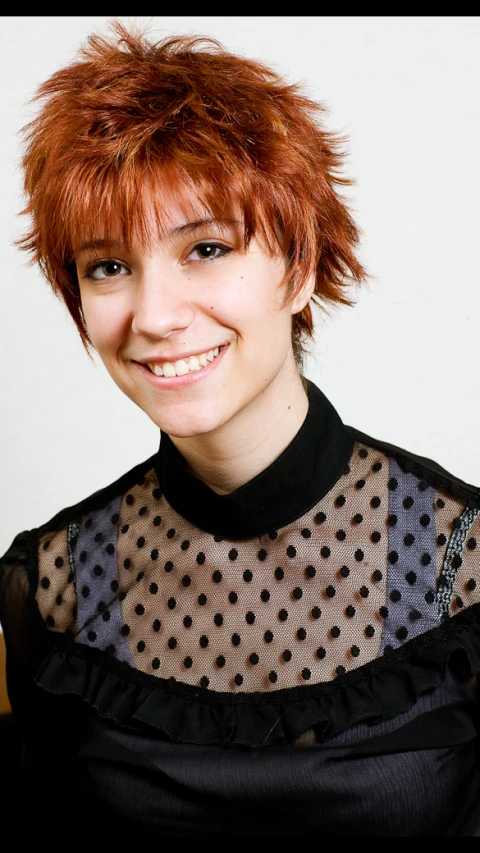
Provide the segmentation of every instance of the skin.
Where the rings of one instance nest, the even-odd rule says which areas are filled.
[[[294,360],[291,338],[291,317],[307,305],[316,284],[312,275],[295,301],[282,309],[285,287],[278,288],[287,268],[282,255],[272,257],[260,240],[254,238],[245,253],[241,240],[241,231],[233,213],[228,223],[205,223],[193,232],[183,227],[208,216],[193,199],[180,204],[165,193],[162,199],[162,210],[167,213],[167,232],[146,247],[134,242],[128,251],[121,243],[108,247],[77,247],[75,254],[82,306],[87,328],[95,348],[117,386],[168,435],[186,461],[191,471],[218,494],[228,494],[253,478],[280,456],[301,428],[308,410],[308,399]],[[135,362],[157,357],[200,352],[228,343],[229,347],[215,370],[205,379],[183,389],[168,390],[153,387]]]

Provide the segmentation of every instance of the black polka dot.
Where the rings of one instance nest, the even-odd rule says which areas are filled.
[[[128,494],[126,497],[125,502],[126,500],[127,505],[133,505],[134,501],[134,497],[132,494]]]
[[[175,649],[177,646],[177,641],[175,637],[170,637],[168,640],[168,647],[171,649]]]
[[[389,597],[391,601],[395,603],[401,600],[401,594],[399,590],[394,589],[390,592],[390,596]]]
[[[427,514],[423,514],[420,518],[420,524],[424,527],[430,526],[429,525],[431,520],[429,515]]]
[[[455,529],[459,529],[461,526],[461,521],[460,517],[454,517],[452,521],[452,528]]]
[[[463,601],[459,595],[457,595],[455,599],[455,602],[458,608],[463,608],[464,604]]]
[[[364,458],[366,458],[368,455],[368,450],[365,448],[361,448],[359,451],[359,457]]]
[[[158,515],[154,517],[152,522],[155,527],[159,526],[161,522],[161,516],[158,516]]]
[[[406,546],[410,546],[414,543],[415,539],[415,536],[411,533],[409,533],[405,535],[404,539],[404,543]]]
[[[186,628],[190,628],[192,624],[192,618],[190,615],[186,615],[183,619],[183,623]]]
[[[61,594],[59,593],[56,597],[55,601],[58,606],[62,604],[63,600],[63,598]]]
[[[228,596],[230,603],[235,604],[238,600],[238,596],[236,592],[232,591],[231,591]]]
[[[254,665],[258,664],[259,660],[259,657],[257,653],[252,653],[251,655],[250,653],[249,659],[250,663]]]
[[[296,633],[297,638],[300,640],[304,640],[306,637],[306,632],[305,628],[299,628]]]
[[[209,684],[209,680],[208,677],[204,676],[202,676],[202,677],[200,680],[200,686],[203,688],[207,688]]]
[[[190,656],[186,656],[188,657],[185,657],[183,663],[186,669],[187,668],[188,669],[192,667],[193,661],[191,657]]]
[[[428,603],[433,603],[435,599],[435,597],[433,591],[429,590],[430,591],[427,591],[424,597],[425,597],[425,601]]]
[[[373,531],[370,537],[372,542],[377,543],[380,541],[381,537],[381,536],[380,532],[376,531]]]
[[[318,647],[316,651],[316,656],[320,659],[324,659],[326,655],[326,651],[324,647]]]
[[[366,482],[364,479],[359,479],[355,484],[355,488],[357,489],[361,489],[365,486]]]
[[[119,587],[118,581],[116,580],[112,580],[110,586],[112,591],[115,593],[118,591]]]
[[[351,646],[350,651],[353,657],[358,657],[360,653],[360,649],[356,645],[352,645],[354,646]]]
[[[466,586],[466,587],[469,591],[473,591],[476,587],[477,584],[476,583],[475,579],[471,578],[467,581]]]
[[[379,613],[382,618],[387,618],[389,613],[388,608],[384,606],[381,606],[379,609]]]
[[[55,560],[55,567],[59,568],[63,567],[64,563],[64,561],[62,557],[57,557]],[[86,559],[86,553],[82,551],[82,552],[81,556],[80,554],[80,558],[84,563]],[[83,560],[82,559],[82,554],[85,554],[85,556]]]
[[[42,578],[40,583],[41,583],[42,588],[47,589],[50,587],[50,582],[49,578],[45,576],[45,577]]]
[[[359,549],[358,548],[355,552],[354,557],[355,555],[355,560],[359,562],[363,560],[364,558],[364,554],[363,550]]]
[[[238,556],[238,551],[234,548],[230,550],[228,556],[231,561],[232,561],[236,560]]]
[[[414,608],[409,612],[409,617],[410,621],[416,621],[421,618],[422,614],[416,609]]]
[[[173,610],[176,606],[176,600],[174,597],[170,597],[168,600],[167,605],[170,610]]]
[[[82,588],[81,593],[84,598],[88,598],[88,597],[90,593],[90,588],[86,585],[85,584]]]
[[[156,657],[152,660],[152,668],[155,669],[155,670],[159,668],[160,664],[160,660]]]
[[[351,618],[355,615],[356,611],[355,607],[351,606],[353,605],[348,605],[345,609],[345,614],[350,618]]]
[[[219,613],[216,613],[214,617],[214,621],[215,625],[220,626],[223,624],[223,615]]]
[[[398,519],[396,514],[392,513],[393,514],[389,514],[387,521],[388,525],[391,527],[396,526]]]
[[[198,603],[202,606],[206,604],[207,602],[207,596],[203,593],[199,595],[197,599]]]
[[[441,546],[445,545],[447,541],[446,537],[444,534],[440,534],[437,538],[437,544]]]
[[[340,665],[336,667],[336,674],[340,676],[341,675],[345,674],[346,670],[343,666]]]
[[[443,499],[439,498],[436,500],[436,504],[438,508],[443,508],[445,507],[445,503]]]
[[[275,540],[278,536],[278,532],[274,530],[274,531],[269,532],[268,535],[271,540]]]
[[[215,661],[217,667],[222,668],[225,666],[226,659],[225,658],[223,655],[218,655]]]
[[[303,590],[299,587],[295,587],[292,592],[292,594],[293,598],[297,600],[301,599],[303,595]]]
[[[410,496],[408,496],[403,499],[403,506],[405,509],[409,509],[413,506],[414,502],[414,499]]]
[[[197,564],[202,565],[205,563],[206,557],[206,556],[203,552],[199,552],[197,555],[196,560]]]
[[[152,625],[153,630],[157,633],[160,629],[161,625],[161,621],[157,619],[155,619]]]
[[[282,568],[278,567],[277,567],[274,572],[275,578],[278,580],[282,580],[284,576],[284,572]]]
[[[161,498],[162,492],[163,491],[159,488],[157,487],[153,489],[152,493],[152,497],[157,500]]]
[[[396,631],[396,635],[399,640],[403,640],[407,638],[408,634],[408,629],[404,626],[400,626]]]
[[[383,579],[383,575],[381,571],[377,569],[372,574],[372,580],[375,581],[380,581]]]
[[[361,523],[363,520],[363,515],[362,515],[359,513],[358,513],[354,515],[352,521],[357,524]]]
[[[318,512],[314,517],[315,522],[319,524],[324,523],[327,517],[325,513],[323,512]]]
[[[339,637],[341,632],[339,627],[337,626],[333,626],[330,630],[330,634],[333,638],[337,638]]]
[[[377,462],[372,465],[372,470],[376,472],[380,471],[382,468],[382,464],[381,462]]]
[[[454,555],[451,562],[452,567],[456,569],[460,568],[462,564],[462,559],[460,555],[458,554],[454,554]]]
[[[397,551],[393,550],[388,554],[388,559],[389,563],[394,564],[396,564],[398,560],[399,556]]]
[[[280,621],[286,621],[288,617],[288,611],[284,609],[281,609],[278,614],[278,617]]]
[[[292,658],[292,652],[289,650],[284,650],[282,654],[282,657],[284,661],[289,662]]]
[[[102,620],[106,622],[110,620],[111,616],[110,612],[107,608],[102,614]]]
[[[296,549],[294,546],[290,545],[289,545],[286,550],[286,553],[289,558],[294,558],[296,555]]]
[[[431,558],[430,554],[424,552],[421,556],[420,561],[423,566],[428,566],[431,562]]]
[[[173,539],[176,533],[176,530],[173,528],[169,528],[171,529],[168,529],[166,534],[167,538],[172,539]],[[197,563],[198,561],[198,556],[197,558]]]
[[[326,596],[330,598],[332,598],[335,596],[336,592],[335,587],[332,586],[332,585],[328,585],[325,591]]]
[[[345,495],[341,494],[335,499],[335,502],[334,502],[337,507],[340,507],[344,505],[346,501]]]
[[[246,613],[245,618],[247,624],[254,624],[255,620],[255,614],[251,611],[250,611]]]
[[[272,671],[269,672],[268,676],[269,680],[271,683],[275,683],[276,682],[278,677],[276,672],[272,670]]]
[[[306,567],[305,571],[305,575],[309,578],[313,578],[316,574],[316,570],[314,566],[310,565]]]
[[[185,551],[186,549],[187,551],[190,545],[190,541],[188,540],[183,540],[181,544],[181,550]]]
[[[124,624],[121,628],[120,632],[122,635],[123,636],[128,636],[130,633],[130,627],[128,624]]]
[[[231,639],[232,645],[237,646],[240,644],[241,640],[240,635],[239,637],[238,633],[234,633]]]
[[[144,571],[140,571],[137,575],[136,580],[138,582],[143,579],[144,575]]]
[[[388,484],[388,489],[392,491],[396,490],[398,483],[397,478],[393,477],[389,479]]]
[[[43,549],[46,550],[47,550],[50,544],[51,544],[51,540],[46,540],[43,544]]]
[[[477,541],[474,537],[470,537],[467,541],[466,545],[469,550],[473,550],[475,549],[477,545]]]
[[[209,642],[209,640],[207,636],[206,635],[202,635],[200,638],[199,643],[202,648],[206,648],[208,646]]]
[[[268,590],[264,589],[263,591],[262,589],[260,596],[262,601],[264,602],[268,602],[270,598],[270,593]]]
[[[174,566],[172,561],[167,561],[165,564],[164,568],[165,572],[169,573],[170,572],[173,570]]]
[[[372,508],[377,508],[381,505],[381,501],[380,497],[376,496],[375,496],[371,499],[370,504]]]
[[[318,606],[314,606],[311,611],[312,618],[316,619],[320,618],[321,614],[321,610]]]
[[[94,541],[98,543],[102,543],[104,540],[104,535],[102,532],[98,532],[95,534]]]
[[[367,598],[369,594],[369,590],[366,586],[362,586],[359,590],[359,593],[361,597],[365,599]]]
[[[305,680],[309,680],[311,676],[311,670],[308,668],[306,667],[302,669],[301,674],[303,679]]]
[[[145,609],[143,605],[141,604],[137,604],[135,607],[135,611],[137,615],[143,615],[145,611]]]
[[[417,577],[416,573],[414,571],[410,571],[406,573],[405,578],[407,582],[411,585],[414,585],[416,581]]]
[[[268,630],[264,633],[264,640],[269,643],[272,642],[274,636],[272,631]]]
[[[234,682],[237,686],[241,686],[244,680],[242,675],[240,674],[236,674],[234,677]]]
[[[267,555],[267,551],[264,549],[260,549],[257,554],[257,558],[261,561],[263,561],[266,559]]]
[[[89,641],[91,642],[95,642],[97,638],[97,635],[95,631],[91,630],[89,630],[87,636]]]
[[[374,636],[375,632],[375,628],[371,625],[367,625],[365,628],[365,635],[370,638]]]
[[[140,508],[138,512],[138,515],[141,516],[145,515],[147,511],[147,507],[145,506],[144,506]]]
[[[100,577],[103,573],[103,567],[98,564],[94,566],[93,571],[94,575],[98,577]]]
[[[342,578],[346,578],[348,577],[350,573],[350,569],[346,566],[342,566],[339,570],[339,573]]]
[[[344,530],[338,530],[335,535],[336,535],[337,540],[342,541],[344,541],[346,537],[346,534]]]
[[[184,588],[185,588],[189,587],[191,583],[191,579],[189,575],[185,575],[182,577],[182,581],[181,581]]]
[[[137,650],[138,652],[142,652],[145,650],[146,646],[145,642],[143,641],[139,641],[137,644]]]
[[[217,570],[215,571],[214,571],[212,575],[212,579],[214,583],[219,583],[222,579],[223,575],[222,575],[221,571]],[[189,581],[190,583],[190,578]]]
[[[312,534],[311,533],[310,529],[306,528],[304,528],[301,530],[301,534],[303,538],[310,538]]]
[[[248,569],[243,572],[243,579],[248,583],[252,581],[253,577],[253,573],[249,570]]]

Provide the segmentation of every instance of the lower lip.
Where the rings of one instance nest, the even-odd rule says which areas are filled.
[[[177,389],[189,386],[198,382],[208,377],[216,368],[219,362],[223,360],[224,354],[229,345],[220,346],[218,355],[202,369],[177,377],[164,377],[154,374],[146,364],[135,362],[145,375],[148,380],[157,388],[165,390]]]

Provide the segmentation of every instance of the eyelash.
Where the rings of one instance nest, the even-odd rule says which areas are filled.
[[[197,258],[195,262],[204,263],[209,263],[220,258],[225,256],[234,250],[233,248],[211,241],[203,241],[196,244],[190,252],[188,257],[195,251],[205,247],[210,247],[219,251],[213,258]],[[116,264],[121,268],[128,269],[125,265],[113,258],[103,260],[98,260],[91,263],[87,268],[84,278],[96,281],[105,281],[119,276],[106,276],[102,279],[98,279],[94,278],[94,274],[97,270],[110,264]]]

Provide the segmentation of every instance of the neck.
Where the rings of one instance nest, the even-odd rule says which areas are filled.
[[[192,473],[206,484],[211,490],[220,495],[229,494],[251,480],[275,461],[292,441],[305,420],[309,406],[306,384],[296,369],[287,378],[278,376],[272,381],[262,394],[243,409],[232,419],[211,433],[185,438],[170,436],[172,442],[183,457]]]

